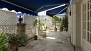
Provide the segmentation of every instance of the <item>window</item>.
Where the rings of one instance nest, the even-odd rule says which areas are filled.
[[[87,27],[87,31],[89,31],[89,21],[87,24],[88,26]]]
[[[83,13],[83,21],[86,21],[86,13]]]
[[[91,31],[91,21],[90,23],[90,33]]]
[[[88,22],[89,20],[89,10],[88,12]]]
[[[90,22],[90,30],[89,41],[91,44],[91,3],[90,5],[90,18],[89,16]],[[90,0],[90,4],[91,2],[91,0]]]
[[[84,4],[83,7],[83,38],[86,39],[86,30],[85,32],[86,28],[86,4]]]
[[[91,42],[91,32],[90,34],[90,44]]]
[[[86,39],[86,31],[84,29],[83,34],[83,38]]]
[[[89,9],[89,0],[88,2],[88,11]]]
[[[85,2],[82,7],[83,9],[82,13],[83,11],[82,15],[83,13],[83,38],[89,42],[90,44],[91,42],[91,3],[90,5],[91,1],[91,0],[86,2]]]
[[[90,11],[90,22],[91,20],[91,9]]]
[[[91,3],[90,5],[90,10],[91,8]],[[91,2],[91,0],[90,0],[90,4]]]
[[[86,30],[86,22],[83,22],[83,30]]]
[[[89,32],[87,32],[87,40],[89,43]]]

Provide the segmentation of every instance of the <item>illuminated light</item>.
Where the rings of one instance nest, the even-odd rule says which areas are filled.
[[[18,18],[20,17],[18,16],[17,16]]]
[[[19,16],[24,17],[24,13],[23,15],[22,12],[18,11],[20,12],[17,12],[17,17],[21,17]]]
[[[47,39],[56,39],[53,37],[47,37]]]

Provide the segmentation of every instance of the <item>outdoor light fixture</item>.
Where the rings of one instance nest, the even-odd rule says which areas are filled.
[[[19,19],[20,15],[22,18],[22,12],[17,12],[17,16]]]
[[[22,21],[24,22],[23,18],[24,19],[23,15],[24,16],[25,15],[21,13],[23,12],[17,12],[17,18],[20,24]]]

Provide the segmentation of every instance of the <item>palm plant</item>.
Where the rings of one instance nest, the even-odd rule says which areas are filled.
[[[56,16],[53,17],[53,18],[55,26],[54,30],[57,31],[56,24],[56,23],[60,22],[60,19]]]
[[[33,25],[35,28],[35,34],[36,34],[36,26],[38,22],[37,18],[33,23]],[[35,36],[36,36],[36,35],[35,35]]]
[[[36,19],[33,24],[34,28],[37,24],[38,22],[38,20]]]

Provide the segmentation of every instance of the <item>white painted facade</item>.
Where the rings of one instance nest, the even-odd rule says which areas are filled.
[[[43,16],[39,18],[43,19],[42,20],[42,23],[44,23],[44,26],[47,26],[51,28],[52,26],[52,17],[47,16]]]
[[[75,2],[72,7],[68,7],[71,8],[67,10],[71,10],[71,14],[72,15],[68,14],[68,18],[69,24],[68,23],[69,27],[68,25],[68,30],[70,33],[71,37],[71,41],[73,45],[80,47],[84,50],[82,51],[91,51],[91,3],[90,5],[91,1],[91,0],[75,0]],[[69,12],[68,11],[68,13],[69,13]]]

